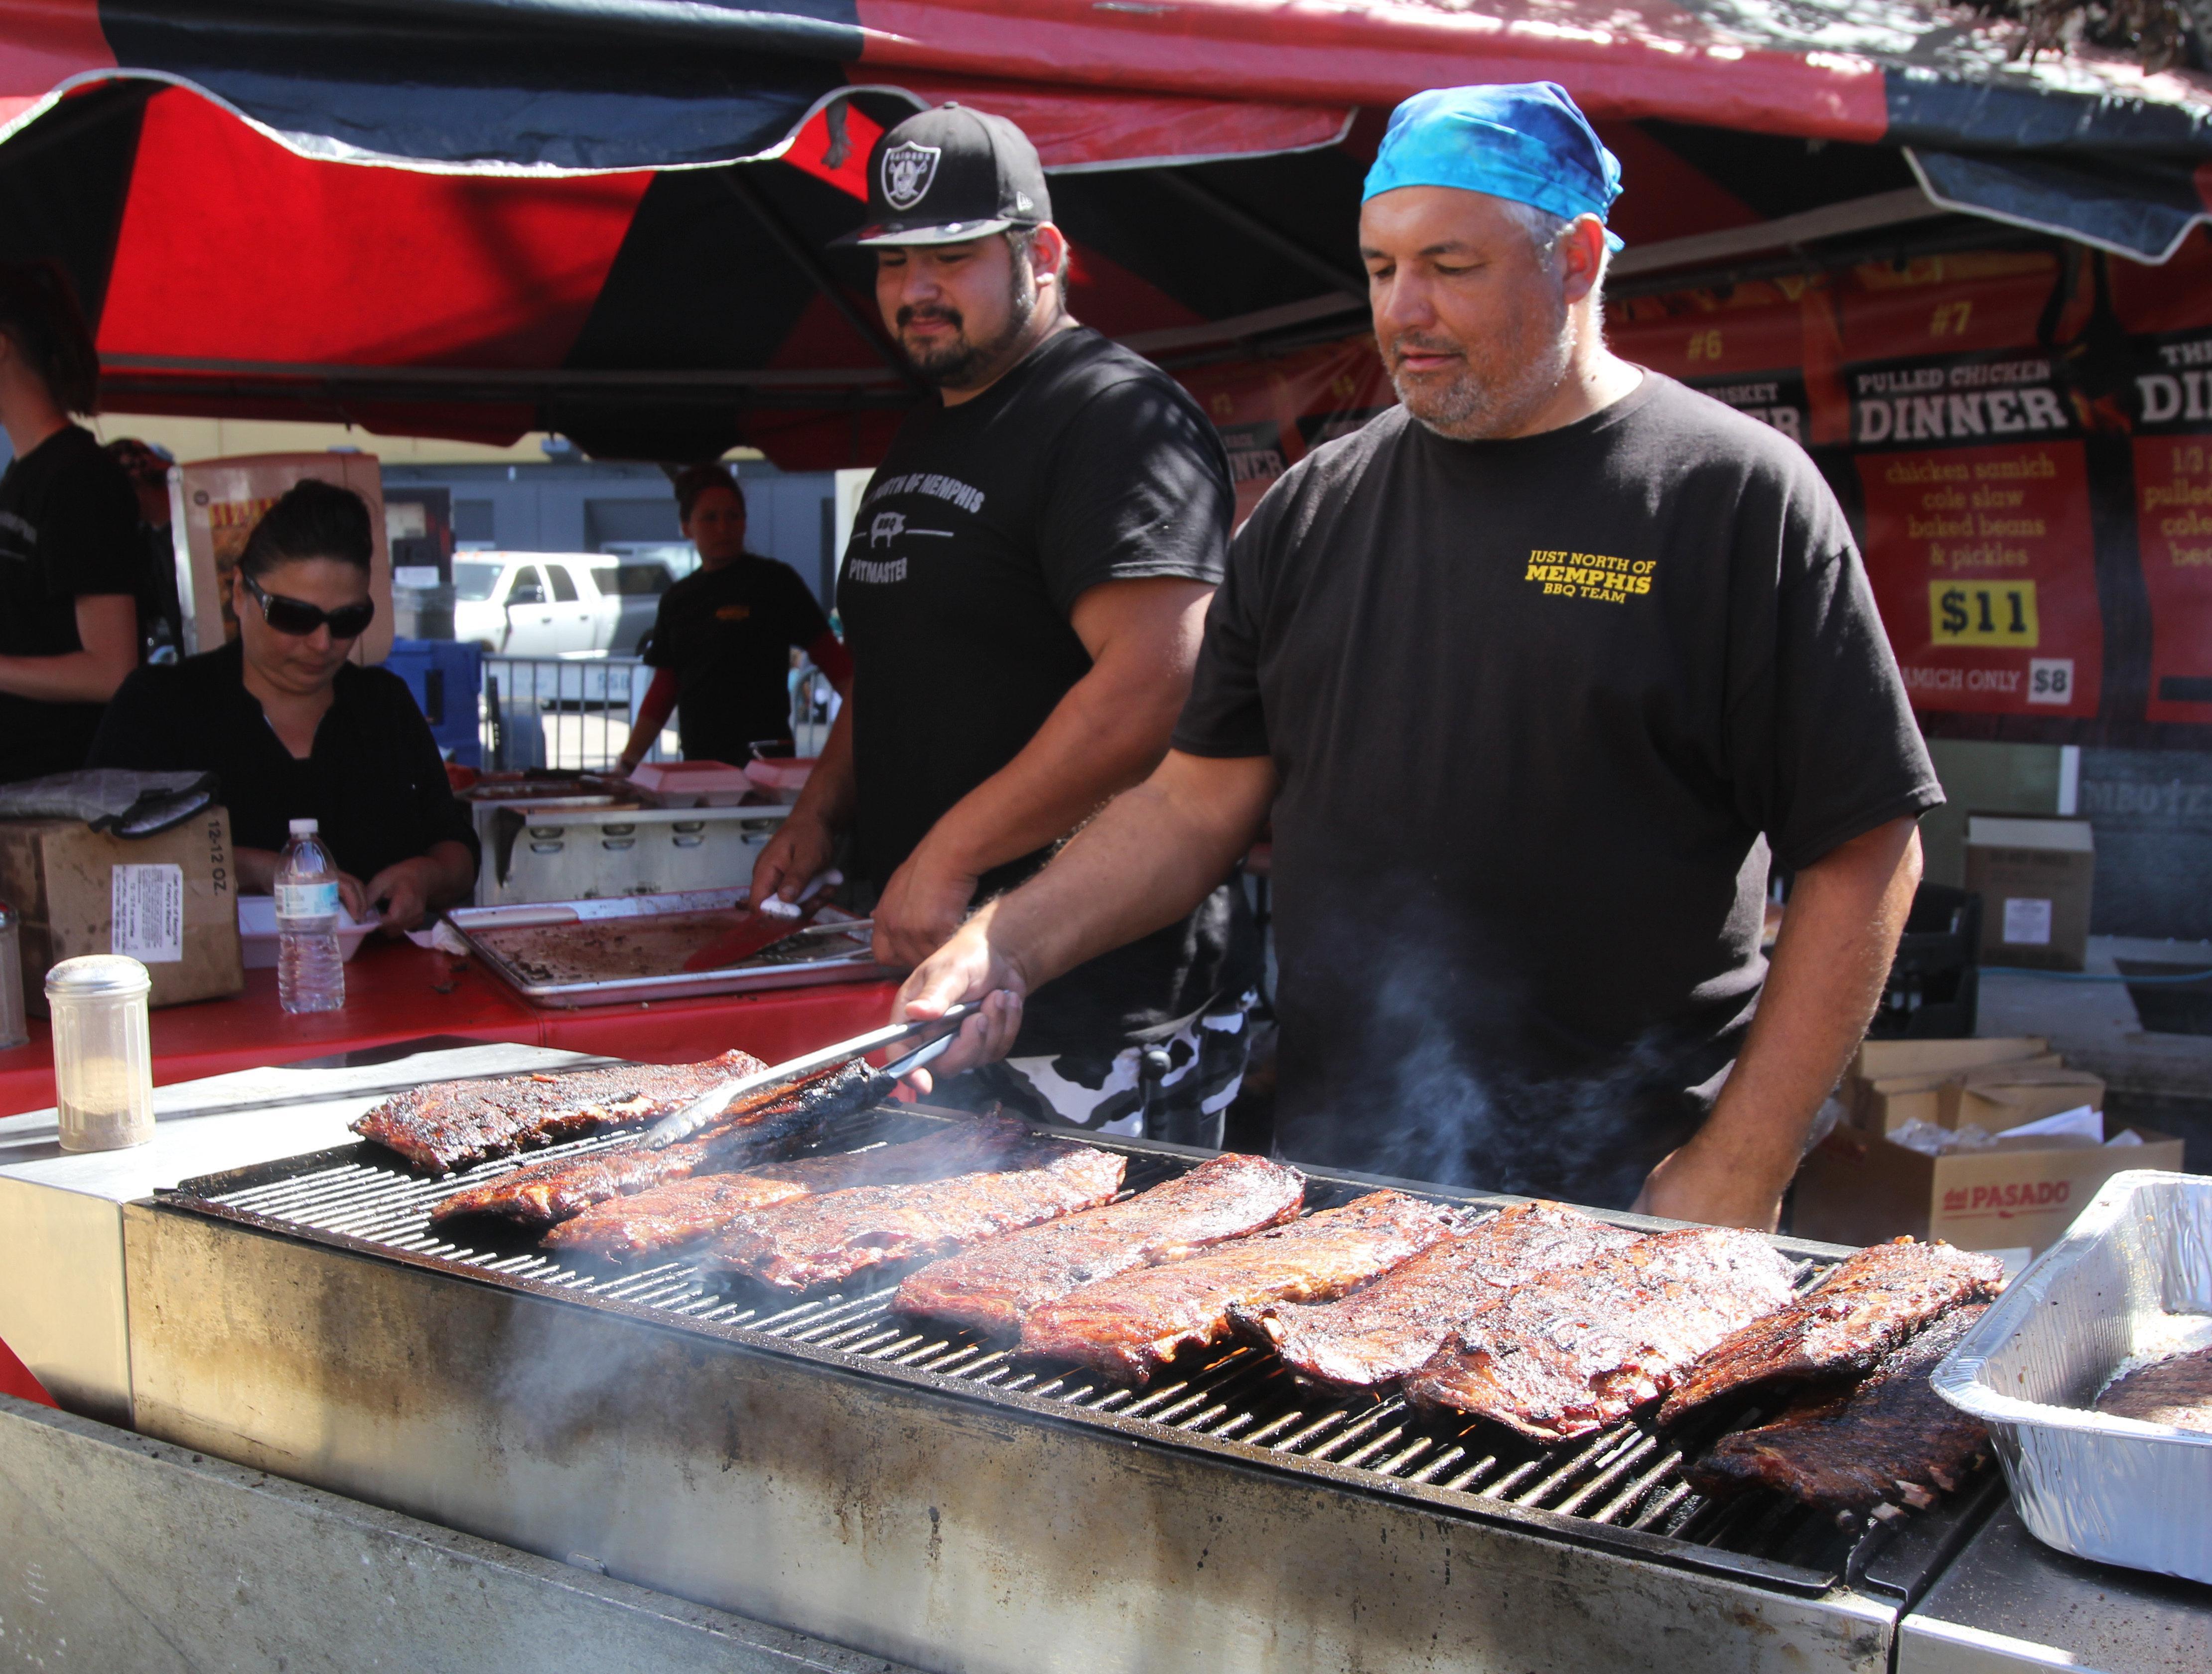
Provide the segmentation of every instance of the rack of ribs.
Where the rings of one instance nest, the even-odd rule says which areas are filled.
[[[2172,1355],[2114,1381],[2095,1399],[2095,1410],[2108,1415],[2200,1432],[2212,1432],[2212,1348]]]
[[[610,1129],[641,1126],[665,1117],[721,1081],[767,1068],[750,1055],[734,1050],[702,1062],[680,1065],[625,1065],[556,1074],[537,1074],[431,1083],[388,1097],[350,1123],[352,1131],[398,1153],[419,1167],[441,1175],[486,1160]]]
[[[771,1157],[807,1138],[830,1121],[875,1101],[878,1090],[866,1064],[849,1062],[785,1087],[765,1090],[732,1105],[708,1128],[688,1140],[653,1151],[634,1140],[584,1156],[548,1160],[518,1169],[441,1199],[428,1212],[434,1227],[463,1217],[490,1216],[536,1230],[553,1227],[597,1203],[677,1180]]]
[[[1280,1300],[1325,1302],[1430,1247],[1455,1228],[1450,1210],[1388,1190],[1365,1196],[1341,1207],[1233,1239],[1183,1260],[1140,1268],[1074,1290],[1030,1310],[1021,1322],[1020,1351],[1025,1355],[1076,1361],[1124,1381],[1145,1382],[1185,1348],[1211,1346],[1229,1336],[1229,1308]]]
[[[1011,1117],[992,1114],[963,1121],[921,1140],[860,1151],[759,1166],[735,1172],[698,1175],[593,1205],[553,1228],[544,1240],[547,1247],[629,1261],[698,1241],[714,1233],[744,1213],[802,1197],[863,1186],[915,1183],[991,1168],[1008,1160],[1031,1135],[1027,1125]]]
[[[1178,1261],[1206,1247],[1294,1219],[1303,1199],[1305,1178],[1296,1171],[1262,1158],[1232,1154],[1220,1155],[1129,1199],[993,1241],[912,1274],[901,1284],[894,1306],[903,1313],[951,1323],[988,1333],[1012,1333],[1032,1309],[1076,1289],[1138,1267]]]
[[[1814,1507],[1839,1511],[1864,1511],[1887,1500],[1924,1507],[1938,1491],[1953,1489],[1987,1443],[1984,1427],[1936,1395],[1930,1383],[1931,1370],[1987,1309],[1987,1303],[1967,1303],[1953,1308],[1885,1356],[1865,1380],[1849,1391],[1803,1394],[1773,1423],[1724,1435],[1685,1473],[1694,1488],[1711,1494],[1756,1487],[1772,1488]]]
[[[1110,1202],[1120,1190],[1127,1159],[1093,1147],[1032,1138],[1001,1169],[916,1184],[862,1187],[805,1198],[738,1217],[707,1250],[699,1264],[702,1276],[743,1282],[794,1295],[847,1281],[880,1269],[934,1259],[976,1241]]]
[[[1996,1257],[1903,1238],[1858,1251],[1834,1269],[1819,1286],[1779,1311],[1747,1325],[1700,1359],[1678,1382],[1657,1415],[1660,1423],[1672,1423],[1718,1397],[1753,1388],[1840,1380],[1864,1376],[1887,1353],[1945,1311],[1966,1302],[1989,1300],[2002,1287],[2003,1264]]]
[[[1611,1226],[1558,1203],[1537,1202],[1511,1207],[1431,1247],[1338,1303],[1314,1306],[1273,1300],[1232,1304],[1229,1321],[1238,1332],[1270,1346],[1301,1380],[1334,1388],[1370,1388],[1391,1383],[1416,1371],[1432,1356],[1460,1324],[1543,1271],[1580,1264],[1601,1254],[1638,1243],[1642,1235]]]
[[[1680,1371],[1732,1332],[1791,1300],[1793,1265],[1760,1236],[1732,1228],[1695,1227],[1652,1236],[1571,1269],[1543,1274],[1463,1323],[1431,1360],[1404,1382],[1405,1393],[1416,1406],[1486,1417],[1540,1443],[1558,1441],[1598,1430],[1667,1391]]]

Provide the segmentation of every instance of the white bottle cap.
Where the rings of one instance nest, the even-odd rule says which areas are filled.
[[[289,821],[289,827],[290,835],[296,836],[319,834],[319,821],[315,819],[295,819]]]

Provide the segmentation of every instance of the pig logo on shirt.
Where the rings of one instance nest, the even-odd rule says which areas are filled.
[[[887,150],[881,163],[882,184],[885,199],[892,209],[904,212],[920,203],[930,189],[941,156],[941,149],[905,143]]]
[[[869,538],[871,548],[893,541],[904,531],[905,520],[902,514],[887,511],[876,514],[870,525]]]

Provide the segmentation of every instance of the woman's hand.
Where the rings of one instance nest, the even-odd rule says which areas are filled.
[[[376,912],[380,928],[387,934],[398,936],[417,927],[428,914],[431,895],[436,883],[434,863],[420,855],[385,867],[370,880],[364,892],[367,904]],[[357,910],[356,917],[366,916]]]
[[[370,898],[367,887],[356,878],[342,871],[337,874],[337,885],[341,904],[345,913],[358,923],[370,917],[369,902]]]

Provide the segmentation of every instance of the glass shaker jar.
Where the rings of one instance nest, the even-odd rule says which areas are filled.
[[[28,1040],[21,962],[19,922],[14,909],[0,902],[0,1050],[24,1045]]]
[[[151,978],[138,960],[112,954],[84,956],[63,961],[48,972],[44,984],[51,1015],[60,1146],[69,1151],[109,1150],[147,1143],[154,1138],[148,999]]]

